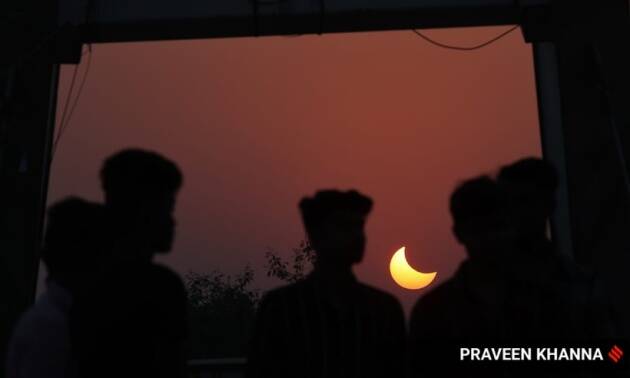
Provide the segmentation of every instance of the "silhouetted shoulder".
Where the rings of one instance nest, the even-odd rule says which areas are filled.
[[[69,335],[67,313],[51,302],[50,293],[46,291],[34,305],[21,317],[13,331],[7,358],[7,374],[11,377],[45,377],[58,378],[74,376],[74,362]]]
[[[297,296],[302,295],[307,286],[304,280],[291,284],[278,287],[270,290],[266,292],[263,296],[261,300],[261,304],[268,303],[276,303],[281,301],[285,301],[289,298]]]
[[[181,292],[185,292],[185,288],[183,282],[179,276],[179,275],[170,269],[162,265],[158,264],[150,264],[148,270],[148,274],[150,274],[152,279],[163,284]]]
[[[453,307],[454,302],[459,298],[458,292],[460,288],[456,280],[449,279],[424,295],[416,302],[411,312],[410,331],[414,333],[419,325],[425,325],[433,319],[437,319],[447,314],[449,308]]]
[[[257,310],[260,323],[277,323],[281,318],[286,320],[289,312],[308,297],[311,298],[312,290],[308,290],[306,282],[300,280],[299,282],[275,288],[268,291],[262,297]]]
[[[124,266],[114,268],[109,274],[116,277],[115,284],[109,282],[105,283],[104,290],[111,291],[113,285],[117,290],[117,295],[124,295],[135,291],[142,293],[142,297],[153,296],[169,297],[170,295],[185,296],[186,292],[183,282],[179,276],[170,269],[162,265],[151,263],[143,264],[131,264]]]
[[[162,314],[156,320],[162,323],[164,327],[175,332],[175,337],[182,337],[186,332],[186,323],[187,293],[182,280],[175,272],[164,266],[157,264],[149,264],[145,269],[145,277],[147,286],[145,295],[148,299],[147,308],[157,310]]]
[[[179,276],[168,268],[161,265],[150,263],[131,264],[114,268],[107,275],[113,279],[102,280],[92,293],[93,295],[85,297],[82,312],[88,311],[80,316],[88,316],[88,324],[101,321],[105,312],[109,321],[107,327],[120,333],[124,334],[132,329],[144,328],[147,333],[157,328],[161,329],[164,335],[181,338],[187,333],[185,322],[187,315],[187,296],[185,287]]]
[[[294,283],[277,287],[268,291],[263,298],[267,298],[269,300],[274,300],[290,295],[292,295],[303,289],[306,285],[305,281],[303,280]]]
[[[49,292],[45,292],[38,300],[35,305],[26,311],[16,324],[13,337],[18,343],[22,343],[25,338],[29,347],[40,346],[47,343],[58,344],[66,341],[67,321],[65,312],[52,303]],[[39,338],[41,339],[34,341]]]
[[[432,307],[436,305],[440,305],[444,303],[452,301],[455,298],[452,298],[454,292],[458,291],[459,286],[455,280],[450,279],[436,286],[435,288],[428,292],[420,298],[419,298],[414,307],[414,311],[412,313],[425,307]]]
[[[402,313],[402,308],[398,299],[389,293],[374,287],[361,283],[358,284],[359,291],[364,299],[367,299],[372,305],[377,306],[385,306],[391,308],[396,308],[401,310]]]

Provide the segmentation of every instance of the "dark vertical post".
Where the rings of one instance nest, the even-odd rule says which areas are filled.
[[[0,377],[4,375],[7,343],[16,320],[25,309],[33,302],[37,278],[40,247],[48,180],[59,68],[52,58],[51,53],[55,38],[55,2],[45,2],[14,0],[8,6],[8,21],[3,20],[2,30],[4,55],[0,67],[0,317]]]
[[[630,164],[630,110],[627,105],[630,101],[630,24],[627,0],[613,0],[600,3],[558,0],[553,3],[550,14],[549,42],[538,42],[535,47],[536,64],[545,150],[546,156],[564,167],[569,222],[566,218],[556,228],[562,241],[569,235],[573,255],[577,262],[593,271],[605,284],[619,316],[621,328],[619,336],[627,336],[630,328],[630,304],[627,300],[630,289],[630,281],[626,279],[630,262],[630,182],[628,168]],[[557,93],[547,82],[552,79],[555,64],[557,68]],[[565,218],[565,214],[556,214],[556,219]],[[553,107],[559,107],[559,112],[554,111]]]
[[[551,42],[535,42],[533,48],[534,61],[536,76],[536,83],[543,154],[544,158],[553,164],[558,173],[559,185],[556,195],[556,206],[551,223],[551,231],[552,237],[560,253],[567,255],[573,255],[572,236],[570,224],[570,207],[568,197],[568,190],[565,141],[563,131],[561,99],[559,86],[558,65],[555,45]]]

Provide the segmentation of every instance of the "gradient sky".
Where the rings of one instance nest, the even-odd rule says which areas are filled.
[[[320,188],[358,189],[372,197],[376,203],[367,225],[368,243],[365,260],[355,271],[361,280],[395,294],[408,309],[423,291],[410,291],[397,287],[388,274],[389,257],[404,244],[410,264],[421,271],[438,271],[437,283],[449,277],[466,255],[451,235],[447,198],[460,180],[484,173],[494,173],[498,166],[527,155],[541,155],[531,49],[519,31],[480,51],[468,52],[445,50],[428,44],[410,31],[293,37],[275,37],[94,45],[90,72],[75,113],[56,154],[51,174],[49,203],[71,194],[101,201],[97,171],[105,157],[127,146],[157,150],[176,161],[186,175],[176,214],[178,225],[174,253],[160,260],[182,274],[189,270],[237,273],[247,264],[257,269],[256,285],[263,290],[279,283],[265,278],[262,268],[264,252],[270,247],[286,255],[304,237],[296,203]],[[488,40],[506,27],[426,31],[443,42],[466,45]],[[62,110],[73,67],[62,67],[58,115]]]

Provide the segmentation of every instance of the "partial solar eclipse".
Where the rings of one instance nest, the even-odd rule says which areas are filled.
[[[411,267],[408,263],[405,256],[405,247],[403,246],[394,254],[390,262],[390,270],[393,280],[401,287],[411,290],[416,290],[421,289],[431,284],[437,275],[437,272],[425,273],[418,271]]]

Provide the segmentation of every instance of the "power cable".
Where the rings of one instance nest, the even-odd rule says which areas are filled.
[[[521,25],[517,25],[503,32],[497,36],[487,41],[477,45],[467,47],[465,46],[458,46],[442,43],[431,38],[416,29],[412,29],[413,32],[426,41],[436,46],[447,49],[461,51],[472,51],[480,49],[492,44],[496,42],[518,29]]]
[[[88,50],[81,55],[87,54],[87,60],[84,72],[75,97],[70,108],[71,97],[74,90],[74,86],[76,81],[79,65],[75,66],[70,86],[62,114],[57,134],[53,144],[51,159],[54,158],[55,153],[63,135],[67,129],[69,125],[82,93],[91,66],[92,50],[91,45],[88,45]]]

